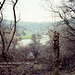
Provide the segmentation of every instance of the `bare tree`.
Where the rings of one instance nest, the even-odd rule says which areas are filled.
[[[57,17],[60,17],[63,21],[58,25],[66,25],[68,27],[66,31],[67,33],[68,31],[68,35],[69,34],[74,37],[75,37],[75,25],[74,27],[75,21],[74,23],[75,19],[75,0],[70,0],[66,1],[68,0],[65,1],[61,0],[61,5],[56,7],[55,9],[53,5],[51,2],[52,1],[47,0],[43,0],[45,1],[45,6],[43,3],[43,5],[45,8],[46,9],[53,13],[54,14],[59,16]],[[62,37],[65,38],[71,41],[75,41],[75,38],[70,38],[70,36],[66,37]]]
[[[16,19],[16,15],[15,8],[18,1],[19,0],[15,0],[15,2],[12,0],[11,0],[13,4],[13,10],[14,20],[14,24],[12,28],[14,29],[11,30],[12,34],[11,37],[8,43],[5,42],[6,38],[5,40],[5,35],[8,34],[10,34],[10,31],[5,32],[5,31],[2,30],[2,26],[0,24],[0,33],[2,44],[2,54],[5,60],[8,61],[8,54],[9,48],[13,40],[16,30],[16,23],[17,23]],[[4,3],[2,3],[0,8],[2,9],[3,6],[5,2],[5,0],[2,2]],[[1,12],[2,17],[1,21],[2,23],[3,17],[2,13]],[[6,35],[6,37],[7,37],[7,36]]]
[[[73,59],[68,60],[71,61],[71,63],[69,63],[68,67],[70,67],[71,70],[73,68],[71,67],[75,65],[73,65],[69,66],[69,65],[75,62],[74,60],[73,62],[74,58],[74,57],[71,56],[74,55],[75,55],[75,51],[74,53],[75,49],[74,51],[75,45],[75,0],[61,0],[61,5],[55,8],[53,4],[52,5],[51,0],[43,0],[45,1],[45,5],[42,6],[46,7],[44,8],[51,12],[57,16],[58,14],[59,19],[63,19],[58,23],[57,24],[55,27],[55,30],[59,32],[60,34],[60,40],[59,44],[61,52],[60,50],[61,55],[60,53],[60,58],[64,59],[66,59],[61,61],[64,65],[65,60],[67,60],[66,57],[68,56],[69,59],[70,57],[70,55]],[[66,62],[68,65],[68,61]],[[67,68],[67,65],[65,65],[66,66]],[[63,33],[63,37],[62,35]]]

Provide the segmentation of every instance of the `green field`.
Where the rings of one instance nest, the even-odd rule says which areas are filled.
[[[26,33],[26,35],[22,35],[21,33],[21,36],[16,36],[14,37],[18,39],[21,37],[21,39],[31,39],[33,33]],[[39,38],[37,35],[36,38]]]
[[[26,33],[26,35],[25,36],[21,35],[21,38],[24,39],[31,39],[32,33]]]

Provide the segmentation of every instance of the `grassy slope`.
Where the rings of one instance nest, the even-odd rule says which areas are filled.
[[[27,33],[24,37],[22,34],[22,37],[21,35],[22,39],[31,39],[32,33]]]

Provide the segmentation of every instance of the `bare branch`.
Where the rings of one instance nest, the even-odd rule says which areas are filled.
[[[64,38],[68,39],[68,40],[73,42],[74,40],[75,42],[75,40],[71,39],[68,37],[61,37]]]
[[[1,17],[0,24],[3,20],[3,15],[1,10]]]
[[[63,19],[66,25],[74,32],[75,32],[75,30],[70,24],[69,26],[69,22],[68,19],[65,18]]]
[[[20,17],[20,12],[19,14],[19,18],[17,22],[15,23],[17,23],[21,20]]]
[[[3,0],[2,4],[1,5],[0,10],[1,10],[6,0]]]
[[[70,9],[75,13],[75,9],[74,9],[69,6],[64,6]]]
[[[14,35],[16,31],[16,18],[15,7],[18,1],[19,0],[16,0],[16,1],[13,6],[13,10],[14,18],[14,29],[11,40],[10,41],[7,48],[7,53],[8,51],[10,46],[14,37]]]
[[[0,29],[0,33],[2,42],[2,49],[3,47],[2,52],[4,52],[5,48],[5,44],[3,35]]]
[[[71,36],[75,36],[75,34],[72,32],[68,30],[65,30],[69,33],[70,33]]]
[[[62,20],[63,19],[64,19],[60,13],[61,12],[55,11],[52,7],[50,8],[54,11],[52,12],[58,13]]]

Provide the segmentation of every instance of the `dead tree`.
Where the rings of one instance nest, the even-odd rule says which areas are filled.
[[[61,75],[59,70],[60,66],[60,62],[59,57],[60,53],[59,55],[59,34],[56,30],[54,33],[54,53],[55,57],[54,62],[54,75]]]

